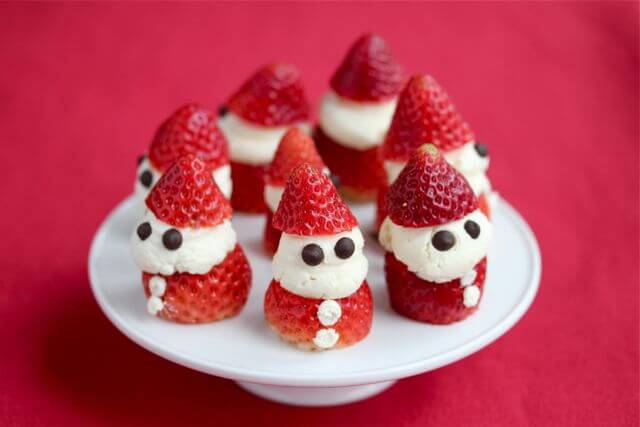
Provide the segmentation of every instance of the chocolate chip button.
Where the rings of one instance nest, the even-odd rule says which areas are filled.
[[[223,117],[228,113],[228,109],[226,105],[220,105],[218,109],[218,115],[219,117]]]
[[[144,222],[138,226],[136,231],[139,238],[144,241],[145,240],[151,235],[152,231],[151,225],[147,222]]]
[[[485,144],[478,142],[477,141],[474,145],[475,150],[479,156],[484,158],[484,157],[488,156],[489,152],[488,148]]]
[[[435,233],[431,240],[432,244],[434,248],[440,251],[446,251],[452,248],[455,244],[455,236],[450,231],[442,230]]]
[[[355,245],[352,239],[347,237],[342,237],[344,238],[339,239],[334,248],[335,253],[337,257],[342,259],[346,259],[352,256],[355,250]]]
[[[139,155],[137,159],[137,164],[138,166],[144,161],[145,157],[145,155]]]
[[[147,188],[150,188],[151,185],[153,180],[153,177],[150,171],[146,170],[140,175],[139,179],[142,185]]]
[[[178,230],[174,229],[168,229],[163,235],[163,244],[167,250],[177,250],[181,246],[182,242],[182,235]]]
[[[324,254],[322,249],[319,245],[315,244],[308,244],[303,248],[301,256],[303,260],[306,264],[311,266],[315,266],[321,263],[324,258]]]
[[[464,227],[465,231],[468,233],[471,238],[475,239],[479,236],[480,232],[480,226],[475,222],[471,220],[469,220],[465,222]]]

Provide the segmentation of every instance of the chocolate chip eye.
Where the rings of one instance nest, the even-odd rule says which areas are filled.
[[[435,233],[431,240],[432,244],[437,250],[442,251],[446,251],[452,248],[455,244],[455,236],[450,231],[442,230]]]
[[[306,264],[311,266],[315,266],[321,263],[324,259],[324,254],[322,249],[319,245],[315,244],[308,244],[303,248],[301,256],[303,260]]]
[[[153,180],[153,177],[150,171],[146,170],[140,175],[139,179],[142,185],[147,188],[150,188],[151,185]]]
[[[218,109],[218,115],[219,117],[223,117],[228,113],[228,109],[226,105],[220,105]]]
[[[489,152],[488,148],[485,144],[478,142],[477,141],[474,145],[475,150],[479,156],[484,158],[484,157],[488,156]]]
[[[471,220],[469,220],[465,222],[464,227],[465,231],[468,233],[471,238],[475,239],[479,236],[480,232],[480,226],[475,222]]]
[[[178,230],[174,229],[168,229],[163,235],[163,244],[167,250],[177,250],[181,246],[182,242],[182,235]]]
[[[342,259],[346,259],[352,256],[355,250],[355,245],[352,239],[347,237],[342,237],[344,238],[339,239],[334,248],[335,253],[337,257]]]
[[[144,222],[138,226],[136,231],[139,238],[144,241],[145,240],[151,235],[152,231],[151,225],[147,222]]]
[[[144,161],[145,157],[145,155],[142,155],[138,156],[137,160],[137,164],[138,166]]]
[[[335,187],[339,187],[341,183],[341,182],[340,178],[336,175],[332,173],[329,176],[330,180],[331,180]]]

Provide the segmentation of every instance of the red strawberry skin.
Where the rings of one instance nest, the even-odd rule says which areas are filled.
[[[274,228],[272,224],[273,219],[273,215],[269,210],[267,213],[264,231],[263,240],[263,244],[265,252],[271,257],[277,250],[282,233],[281,231]]]
[[[216,184],[209,169],[204,162],[192,155],[188,155],[179,159],[165,172],[149,194],[145,201],[146,205],[155,215],[159,220],[177,227],[190,227],[194,228],[215,226],[230,218],[232,214],[231,206]]]
[[[252,165],[231,161],[231,173],[233,184],[233,191],[231,201],[233,208],[239,211],[251,213],[262,213],[267,211],[267,207],[264,201],[264,178],[268,165]]]
[[[394,57],[388,45],[380,36],[373,34],[365,34],[356,41],[331,79],[331,87],[338,95],[355,101],[368,102],[384,100],[395,97],[401,90],[403,82],[403,75],[402,68]]]
[[[207,109],[195,104],[188,104],[181,107],[162,123],[155,135],[149,150],[149,159],[154,168],[161,172],[166,171],[178,158],[190,154],[198,157],[212,170],[224,165],[228,164],[229,158],[228,144],[225,137],[217,126],[214,114]]]
[[[386,210],[394,223],[407,227],[424,227],[447,223],[461,218],[477,209],[478,201],[466,179],[450,165],[446,161],[442,155],[431,144],[420,147],[412,156],[407,164],[398,177],[390,187],[386,197]]]
[[[272,280],[265,296],[264,305],[265,316],[270,326],[286,341],[304,348],[314,349],[313,339],[317,331],[324,328],[320,323],[317,316],[318,307],[324,300],[307,298],[293,294],[282,287],[279,282]],[[335,347],[339,348],[351,345],[365,338],[368,334],[371,328],[373,313],[373,301],[370,289],[366,280],[355,293],[345,298],[336,299],[342,310],[342,315],[336,324],[329,326],[338,332],[340,337]]]
[[[425,75],[416,75],[411,78],[399,96],[398,103],[388,132],[382,147],[382,154],[384,159],[406,161],[415,150],[421,145],[427,143],[434,144],[440,151],[448,151],[459,147],[475,139],[470,127],[461,117],[447,94],[431,76]]]
[[[320,170],[324,169],[325,165],[316,148],[313,140],[308,135],[298,128],[293,127],[286,132],[278,146],[273,160],[268,169],[265,179],[267,184],[275,186],[284,186],[289,175],[295,168],[301,164],[306,163]]]
[[[303,164],[297,167],[290,175],[283,194],[273,219],[273,226],[277,229],[286,233],[302,236],[321,235],[330,235],[350,230],[358,224],[355,217],[345,202],[340,198],[335,187],[329,178],[321,171],[307,164]]]
[[[333,174],[339,177],[341,186],[348,189],[352,192],[362,194],[364,199],[375,194],[379,186],[384,182],[385,176],[383,165],[380,155],[379,147],[374,147],[370,149],[362,151],[352,149],[344,146],[338,143],[331,138],[318,127],[314,133],[314,138],[317,148],[326,164]]]
[[[385,200],[388,189],[388,186],[381,186],[378,190],[376,207],[375,230],[378,231],[387,215],[386,207],[385,204]]]
[[[465,319],[477,310],[479,304],[473,307],[466,307],[463,303],[464,288],[460,284],[460,279],[444,283],[434,283],[423,280],[407,269],[406,265],[396,259],[392,253],[387,252],[385,256],[385,272],[388,291],[392,308],[400,314],[409,318],[423,322],[435,324],[448,324]],[[486,257],[474,267],[477,276],[473,284],[479,287],[482,297],[486,273]]]
[[[309,120],[309,106],[298,69],[291,64],[279,63],[273,63],[260,69],[246,81],[236,93],[231,96],[227,106],[230,111],[248,121],[263,126],[283,126]]]
[[[194,275],[186,273],[177,273],[170,276],[164,276],[167,283],[166,289],[162,299],[165,307],[157,314],[162,318],[179,323],[204,323],[220,320],[238,314],[244,306],[247,300],[251,285],[251,270],[246,257],[240,245],[236,245],[235,249],[219,264],[215,266],[207,273],[203,275]],[[156,275],[143,273],[143,283],[145,295],[150,298],[149,280]]]

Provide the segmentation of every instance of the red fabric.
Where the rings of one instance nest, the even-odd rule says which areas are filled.
[[[638,229],[638,6],[633,4],[521,4],[431,4],[304,5],[300,4],[90,5],[0,4],[0,135],[2,148],[0,278],[0,426],[221,425],[376,425],[531,425],[638,426]],[[279,58],[298,64],[315,105],[347,48],[358,35],[371,29],[383,34],[408,72],[427,71],[439,80],[479,136],[492,150],[491,177],[497,189],[523,213],[539,237],[544,265],[540,295],[520,324],[491,346],[456,364],[405,380],[372,400],[330,409],[289,408],[263,401],[240,390],[233,383],[180,367],[142,350],[117,331],[100,312],[90,293],[85,262],[91,237],[109,210],[133,189],[136,156],[144,151],[160,121],[184,102],[195,100],[215,108],[260,64]]]

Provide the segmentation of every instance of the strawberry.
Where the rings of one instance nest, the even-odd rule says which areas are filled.
[[[373,34],[365,34],[358,39],[350,49],[343,61],[331,79],[331,87],[340,96],[356,101],[367,102],[383,100],[395,97],[400,92],[403,82],[403,73],[401,67],[394,57],[386,42],[380,36]]]
[[[198,157],[212,170],[229,163],[229,153],[227,141],[215,122],[215,116],[208,110],[196,104],[187,104],[178,109],[166,120],[162,124],[156,132],[149,151],[149,159],[152,165],[160,172],[164,172],[180,157],[190,154]]]
[[[412,77],[400,94],[391,125],[382,147],[383,159],[406,160],[421,145],[427,143],[434,144],[440,151],[448,151],[459,147],[475,139],[473,134],[468,125],[460,116],[446,93],[430,75],[417,75]]]
[[[266,184],[277,186],[284,186],[288,176],[294,168],[301,164],[306,163],[320,170],[325,168],[324,162],[316,150],[313,140],[301,130],[294,127],[289,130],[283,137],[280,142],[271,164],[265,177]]]
[[[283,63],[274,63],[262,67],[243,84],[237,92],[232,95],[227,105],[230,111],[250,122],[264,126],[278,126],[289,125],[309,119],[309,106],[298,70],[294,65]]]
[[[258,213],[266,212],[267,207],[264,201],[264,176],[267,169],[268,165],[252,165],[231,161],[231,174],[234,187],[231,199],[233,208],[243,212]]]
[[[166,288],[162,296],[163,308],[156,314],[167,320],[182,323],[203,323],[219,320],[236,315],[240,312],[247,300],[251,284],[251,271],[246,257],[240,246],[236,245],[235,249],[219,264],[215,266],[207,273],[203,275],[196,275],[185,273],[177,273],[170,276],[163,276],[166,282]],[[145,295],[150,298],[151,294],[149,281],[156,275],[143,273],[143,283]]]
[[[391,305],[396,312],[415,320],[436,324],[447,324],[462,320],[477,310],[478,305],[468,307],[463,304],[465,287],[461,286],[461,280],[457,279],[443,283],[434,283],[423,280],[407,269],[406,265],[396,259],[392,253],[387,252],[385,259],[385,271]],[[486,257],[474,267],[477,276],[469,286],[474,285],[478,287],[482,296],[486,273]]]
[[[312,340],[318,331],[324,328],[320,323],[317,315],[319,306],[324,300],[307,298],[293,294],[282,287],[279,282],[273,280],[266,293],[264,303],[265,316],[269,324],[285,340],[301,347],[309,349],[317,349]],[[340,305],[342,314],[337,323],[331,326],[339,335],[339,339],[335,347],[344,347],[355,343],[366,337],[371,327],[373,312],[373,305],[371,292],[366,280],[356,292],[349,296],[334,300]]]
[[[376,207],[375,228],[376,232],[379,230],[383,222],[387,215],[385,203],[385,200],[388,189],[389,188],[385,186],[381,186],[378,190]]]
[[[386,209],[392,221],[396,224],[406,227],[427,227],[451,222],[461,218],[478,208],[478,200],[465,178],[450,165],[433,145],[425,144],[414,153],[396,180],[390,187],[386,197]]]
[[[293,234],[301,236],[322,235],[330,235],[350,230],[357,225],[357,220],[345,202],[340,198],[335,187],[329,178],[319,170],[307,164],[302,164],[291,172],[277,210],[274,215],[273,222],[274,228],[289,234]]]
[[[155,215],[159,220],[177,227],[190,227],[194,228],[216,226],[232,216],[232,208],[214,181],[213,177],[203,161],[191,155],[179,159],[165,172],[149,194],[145,201],[146,205]]]
[[[266,253],[271,256],[276,252],[278,247],[282,232],[274,228],[272,224],[273,218],[273,214],[269,211],[267,213],[264,231],[263,234],[263,246]]]
[[[365,151],[354,150],[344,146],[334,141],[318,127],[313,135],[319,152],[329,168],[334,173],[340,178],[341,188],[347,189],[347,192],[352,193],[361,194],[363,199],[371,198],[376,193],[376,189],[384,182],[384,172],[379,152],[379,147],[374,147]]]

